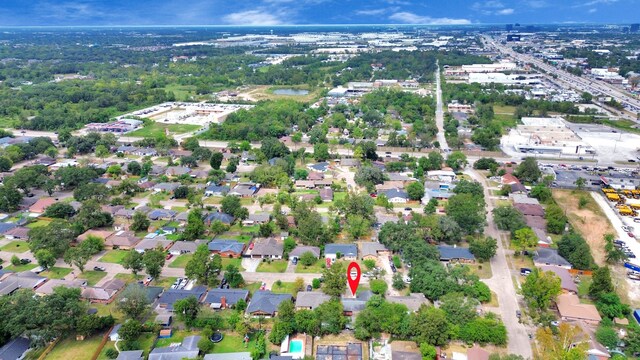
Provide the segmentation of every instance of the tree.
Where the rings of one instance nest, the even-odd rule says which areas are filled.
[[[318,143],[314,144],[314,155],[313,155],[315,160],[320,162],[328,160],[330,157],[328,144],[324,143]]]
[[[123,259],[122,264],[125,269],[131,270],[134,275],[143,270],[144,268],[143,255],[137,251],[133,250],[130,250]]]
[[[292,334],[295,330],[296,327],[295,322],[295,309],[292,301],[284,301],[279,304],[278,309],[278,314],[273,325],[269,338],[270,342],[277,345],[281,343],[287,335]]]
[[[538,245],[538,239],[536,234],[532,229],[528,227],[523,228],[515,231],[513,240],[516,245],[520,247],[524,250],[534,248]]]
[[[619,318],[623,318],[631,312],[629,305],[622,303],[619,297],[616,293],[610,292],[608,293],[601,293],[596,304],[597,309],[602,316],[609,319]]]
[[[95,228],[111,226],[114,220],[111,214],[103,211],[98,201],[94,199],[90,199],[85,201],[80,208],[75,218],[76,224],[80,224],[85,230]]]
[[[203,219],[202,211],[198,207],[189,212],[187,220],[187,224],[181,236],[183,240],[192,241],[197,239],[203,235],[206,229]]]
[[[425,193],[424,185],[422,183],[418,182],[413,182],[407,186],[407,192],[410,200],[421,200]]]
[[[399,291],[404,289],[406,286],[402,274],[398,272],[397,272],[393,274],[392,279],[392,286],[394,289]]]
[[[363,166],[358,169],[354,177],[354,181],[359,185],[367,188],[368,191],[373,191],[374,186],[381,183],[385,181],[385,176],[383,172],[379,168],[370,166]]]
[[[76,246],[78,247],[72,247],[67,250],[64,255],[64,261],[71,266],[75,265],[82,273],[86,264],[91,258],[92,254],[86,249]]]
[[[104,163],[104,158],[108,156],[109,154],[109,149],[104,145],[97,145],[95,151],[95,155],[103,160]]]
[[[188,197],[189,193],[189,187],[187,186],[181,185],[174,190],[174,197],[177,199],[185,199]]]
[[[123,313],[130,319],[136,319],[146,311],[150,303],[146,290],[141,286],[137,284],[133,284],[128,286],[120,293],[116,302],[116,308]]]
[[[73,207],[66,203],[58,202],[53,204],[46,208],[44,216],[49,217],[63,219],[67,219],[75,215],[75,211]]]
[[[35,253],[35,257],[38,263],[42,268],[46,270],[50,268],[54,265],[56,261],[56,257],[52,254],[52,252],[46,249],[40,249]]]
[[[541,176],[541,172],[538,166],[537,160],[532,157],[526,157],[518,166],[514,172],[514,175],[523,182],[532,183],[536,183]]]
[[[578,177],[575,181],[574,183],[576,186],[578,190],[582,190],[585,187],[586,183],[586,179],[582,178],[583,177]]]
[[[545,214],[545,218],[547,221],[547,231],[548,231],[554,234],[563,234],[567,220],[563,210],[559,206],[554,203],[546,207]]]
[[[471,241],[470,244],[469,249],[472,254],[482,262],[490,260],[496,254],[497,246],[497,240],[491,237],[486,237]]]
[[[427,214],[435,214],[438,204],[438,200],[435,198],[431,198],[427,204],[424,209],[424,213]]]
[[[162,248],[156,248],[158,249],[147,250],[144,252],[142,261],[147,274],[153,278],[157,278],[160,274],[165,263],[165,253]]]
[[[510,231],[513,235],[516,230],[526,227],[526,223],[523,215],[517,210],[511,206],[501,206],[494,208],[492,212],[495,224],[501,230],[505,230]]]
[[[229,264],[225,269],[224,277],[227,281],[231,287],[236,288],[243,284],[244,280],[242,276],[239,271],[238,267],[232,264]]]
[[[347,220],[346,229],[349,234],[351,238],[356,240],[365,235],[369,233],[371,225],[369,221],[362,216],[358,215],[347,215]]]
[[[347,279],[345,270],[343,264],[340,262],[336,262],[329,267],[325,268],[323,272],[324,281],[324,285],[322,289],[324,293],[333,297],[339,297],[345,292]]]
[[[453,151],[455,152],[450,153],[446,160],[446,162],[447,166],[451,167],[454,171],[457,171],[461,169],[467,165],[467,159],[463,152],[457,151]]]
[[[234,216],[238,212],[241,207],[240,198],[236,196],[227,195],[222,199],[221,204],[221,211],[224,213],[229,214]]]
[[[410,333],[413,334],[413,340],[417,343],[424,343],[435,346],[441,346],[446,344],[450,337],[450,325],[446,318],[446,314],[443,310],[430,306],[423,305],[415,315],[411,318],[410,327]]]
[[[137,176],[141,174],[142,167],[141,166],[139,162],[135,161],[131,161],[127,166],[127,171],[131,174],[135,176]]]
[[[23,197],[21,193],[15,187],[6,185],[0,185],[0,211],[5,212],[12,212],[18,209],[18,207]]]
[[[388,288],[388,286],[385,280],[377,279],[371,279],[369,283],[371,291],[375,294],[379,295],[384,296]]]
[[[210,256],[210,252],[206,244],[200,244],[197,248],[192,258],[188,262],[185,267],[185,275],[191,279],[196,279],[198,283],[206,285],[213,286],[217,284],[217,274],[219,274],[222,265],[221,257],[217,254],[212,257]]]
[[[118,331],[118,337],[126,343],[131,343],[137,340],[143,330],[142,325],[139,321],[132,319],[128,319],[120,328]]]
[[[0,156],[0,171],[3,172],[8,172],[11,168],[13,165],[13,161],[9,158],[6,156]]]
[[[595,335],[598,342],[608,348],[613,349],[617,347],[619,340],[617,333],[611,326],[600,325],[596,331]]]
[[[185,322],[186,325],[190,327],[194,325],[196,319],[200,308],[198,299],[194,296],[189,296],[189,297],[176,301],[173,306],[174,310],[174,314],[177,314],[179,319]]]
[[[539,345],[539,352],[544,355],[545,359],[554,360],[576,360],[586,358],[586,352],[588,348],[588,343],[585,339],[584,335],[578,326],[571,325],[563,321],[558,327],[556,333],[547,327],[539,327],[536,333],[536,339]]]
[[[112,165],[107,168],[106,173],[112,177],[117,177],[122,174],[122,169],[120,165]]]
[[[463,234],[463,230],[454,219],[450,216],[444,216],[438,217],[437,226],[437,231],[434,227],[432,234],[437,240],[445,242],[449,244],[455,244],[460,242],[462,238]]]
[[[431,360],[435,359],[437,355],[437,351],[436,347],[426,343],[421,343],[419,347],[421,355],[423,360]]]
[[[303,265],[308,267],[309,266],[314,265],[317,260],[316,256],[312,253],[308,251],[300,255],[299,262]]]
[[[560,278],[552,272],[544,272],[537,269],[533,269],[522,286],[522,292],[525,300],[531,308],[538,310],[543,310],[547,309],[551,301],[555,299],[561,292]]]
[[[589,270],[594,268],[595,264],[589,245],[583,237],[579,234],[571,232],[564,235],[562,237],[558,243],[558,251],[559,255],[565,258],[574,268],[582,270]]]
[[[481,158],[474,162],[473,167],[474,169],[483,170],[497,169],[499,165],[495,159],[493,158],[481,157],[483,158]]]
[[[609,268],[605,266],[604,267],[600,267],[593,272],[592,278],[592,282],[589,287],[589,296],[597,300],[601,294],[606,293],[610,293],[615,291],[612,281]]]
[[[530,192],[530,196],[535,198],[545,203],[552,199],[552,194],[551,189],[548,188],[546,184],[541,183],[536,185],[532,188]]]
[[[147,231],[147,230],[150,225],[150,221],[144,213],[140,211],[136,211],[133,215],[132,220],[133,220],[130,227],[131,230],[136,232],[143,231]]]
[[[505,345],[507,341],[507,334],[506,327],[498,320],[495,317],[491,312],[485,318],[476,318],[464,326],[460,328],[459,336],[461,340],[467,343],[478,343],[482,345],[489,343],[497,345]]]
[[[100,202],[104,202],[108,199],[110,195],[109,190],[105,185],[97,183],[81,183],[74,191],[73,195],[75,200],[79,201],[83,201],[91,199],[94,199]]]
[[[210,164],[211,168],[216,170],[220,169],[223,159],[223,154],[220,152],[213,152],[210,159]]]
[[[29,231],[29,247],[32,253],[36,254],[39,249],[46,249],[50,251],[54,258],[58,258],[62,256],[70,246],[71,242],[75,239],[77,235],[71,224],[64,220],[57,219],[47,225],[34,228]]]
[[[485,204],[483,199],[470,194],[457,194],[449,198],[446,208],[447,215],[452,217],[458,224],[462,228],[465,233],[470,234],[480,232],[485,224],[486,213],[485,215]]]
[[[467,297],[462,293],[458,292],[455,292],[444,295],[440,300],[440,308],[445,312],[447,319],[450,323],[462,326],[469,323],[477,317],[477,308],[480,304],[479,300]]]
[[[320,335],[333,334],[340,334],[344,329],[348,319],[344,315],[344,309],[342,303],[336,299],[332,299],[321,304],[314,310],[315,316],[320,323]]]

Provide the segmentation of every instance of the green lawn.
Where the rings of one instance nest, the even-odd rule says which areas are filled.
[[[219,353],[242,352],[250,352],[254,349],[255,345],[254,334],[250,334],[249,339],[250,337],[249,343],[245,344],[243,341],[243,336],[235,334],[225,333],[223,340],[216,344],[215,344],[211,353]]]
[[[102,256],[99,260],[99,261],[104,262],[122,264],[124,259],[128,253],[129,251],[130,250],[110,250]],[[130,251],[135,251],[136,250],[132,250]]]
[[[115,276],[115,278],[125,281],[127,283],[131,283],[136,281],[143,280],[147,277],[143,274],[134,275],[129,273],[120,273]],[[170,287],[175,281],[178,278],[174,277],[165,277],[161,276],[158,278],[151,282],[150,286]]]
[[[165,347],[171,344],[172,343],[180,343],[185,337],[193,335],[199,335],[199,333],[197,332],[182,330],[174,330],[171,337],[170,338],[158,339],[158,340],[155,347]]]
[[[201,126],[188,124],[164,124],[156,122],[150,125],[134,131],[127,134],[127,136],[138,137],[156,137],[165,134],[165,129],[168,129],[169,133],[180,134],[195,131],[201,128]]]
[[[253,283],[249,283],[244,285],[243,288],[249,291],[252,296],[254,292],[258,291],[261,285],[261,283],[257,282]]]
[[[274,260],[270,262],[264,261],[260,263],[257,269],[257,272],[265,272],[278,273],[282,273],[286,270],[287,266],[287,261],[285,260]]]
[[[13,241],[0,248],[1,251],[5,251],[15,253],[22,253],[28,251],[29,249],[28,243],[27,243],[23,241]]]
[[[39,227],[46,226],[52,221],[46,220],[37,220],[37,221],[27,224],[26,227],[30,228],[34,228]]]
[[[305,266],[299,262],[298,263],[295,269],[296,274],[297,273],[322,273],[326,267],[325,260],[323,257],[322,259],[320,259],[314,264],[310,266]]]
[[[516,108],[515,106],[501,105],[494,105],[493,107],[494,113],[499,114],[503,113],[504,114],[512,114],[515,112]]]
[[[168,267],[173,268],[184,268],[189,260],[191,260],[193,256],[193,254],[184,254],[180,255],[168,265]]]
[[[173,92],[176,97],[176,99],[183,100],[190,96],[195,95],[196,86],[192,85],[183,85],[172,83],[174,84],[169,84],[164,87],[164,90],[168,92]]]
[[[50,279],[61,279],[63,278],[70,273],[71,273],[72,269],[68,268],[53,267],[45,271],[40,274]]]
[[[222,258],[222,268],[224,269],[229,265],[234,265],[239,268],[239,271],[243,271],[245,270],[241,265],[241,259],[239,258]]]
[[[4,269],[9,270],[16,272],[19,272],[28,271],[37,267],[39,266],[35,263],[31,263],[29,264],[15,266],[11,265],[6,267],[7,268]]]
[[[298,290],[294,288],[294,283],[292,282],[281,282],[279,286],[275,283],[273,285],[271,289],[272,292],[277,293],[286,293],[294,295],[296,295]]]
[[[144,357],[148,356],[156,336],[155,334],[146,332],[141,334],[137,340],[137,342],[140,346],[139,345],[139,350],[144,350]],[[97,359],[100,360],[106,360],[110,359],[106,356],[106,352],[108,348],[115,349],[115,342],[108,341],[105,345]]]
[[[74,336],[70,336],[58,343],[52,351],[46,356],[45,360],[84,360],[90,358],[98,348],[102,339],[103,334],[99,334],[82,341],[77,341]]]
[[[93,286],[103,278],[106,276],[106,272],[102,271],[98,271],[88,270],[80,274],[78,277],[82,279],[86,279],[88,283],[89,286]]]

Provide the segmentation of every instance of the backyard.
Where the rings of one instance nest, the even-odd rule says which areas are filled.
[[[99,347],[103,334],[98,334],[82,341],[77,341],[73,335],[59,342],[51,352],[46,357],[47,360],[84,360],[90,358]]]

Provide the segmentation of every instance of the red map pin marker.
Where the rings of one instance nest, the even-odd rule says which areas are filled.
[[[356,294],[360,279],[361,275],[361,270],[357,262],[352,262],[348,265],[347,272],[347,277],[349,286],[353,296]]]

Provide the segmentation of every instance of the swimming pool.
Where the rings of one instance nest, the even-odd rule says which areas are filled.
[[[291,340],[289,343],[289,353],[299,353],[303,352],[303,341],[301,340]]]

